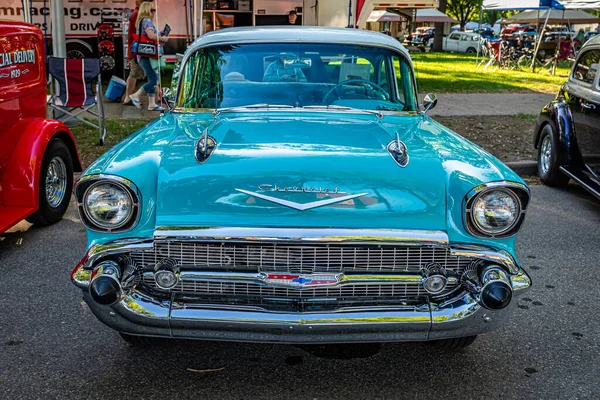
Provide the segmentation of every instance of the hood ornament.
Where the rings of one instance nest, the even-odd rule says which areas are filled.
[[[405,167],[409,164],[409,159],[408,150],[405,144],[401,141],[400,141],[398,132],[396,132],[396,139],[392,141],[387,145],[387,149],[390,155],[394,160],[400,167]]]
[[[366,195],[369,193],[362,193],[354,195],[349,195],[338,197],[306,203],[299,203],[263,194],[249,191],[241,189],[235,189],[236,191],[274,203],[298,210],[303,211],[315,208],[338,203]]]
[[[195,149],[195,157],[198,162],[202,164],[211,156],[216,146],[216,141],[213,137],[208,135],[208,128],[206,128],[203,133],[202,137],[196,142]]]

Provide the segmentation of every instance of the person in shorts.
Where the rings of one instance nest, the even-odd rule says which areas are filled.
[[[132,50],[133,40],[132,36],[136,29],[136,24],[140,3],[141,5],[142,0],[135,0],[136,8],[129,18],[128,39],[128,58],[130,66],[130,71],[126,83],[126,90],[123,105],[133,105],[129,96],[134,92],[136,88],[137,80],[145,79],[145,74],[143,70],[137,62],[136,56],[132,54]]]

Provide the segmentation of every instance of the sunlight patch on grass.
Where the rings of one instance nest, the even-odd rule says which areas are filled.
[[[421,93],[432,92],[539,92],[548,93],[556,92],[568,76],[570,69],[564,66],[559,66],[556,71],[556,75],[551,75],[547,70],[541,69],[534,73],[527,70],[512,70],[491,68],[485,71],[476,64],[476,56],[471,55],[448,53],[412,53],[412,57],[416,72],[418,88]]]

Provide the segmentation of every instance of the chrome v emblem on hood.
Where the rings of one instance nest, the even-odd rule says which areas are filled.
[[[323,200],[306,203],[303,204],[266,195],[240,189],[235,189],[236,191],[268,201],[288,207],[301,211],[307,210],[332,204],[338,203],[362,196],[369,194],[367,193],[362,193],[354,195],[350,195]]]

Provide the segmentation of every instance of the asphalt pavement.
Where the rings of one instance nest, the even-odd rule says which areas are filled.
[[[533,185],[533,200],[518,242],[518,256],[533,278],[533,288],[521,297],[512,319],[498,331],[480,336],[471,347],[458,351],[446,351],[415,343],[331,346],[307,348],[285,345],[176,341],[142,349],[131,348],[113,331],[98,321],[82,302],[81,293],[69,280],[69,273],[85,250],[85,231],[72,211],[64,221],[47,228],[30,227],[27,231],[6,234],[0,246],[0,399],[154,399],[331,398],[491,399],[600,399],[600,325],[599,310],[600,204],[578,186],[571,185],[563,190]],[[23,223],[17,228],[26,229],[28,224]]]

